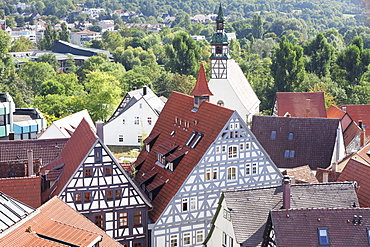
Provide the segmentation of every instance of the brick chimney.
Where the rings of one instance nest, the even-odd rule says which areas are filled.
[[[289,176],[284,176],[283,181],[282,187],[283,191],[283,208],[286,209],[290,209],[290,202],[291,198],[290,193],[291,195],[291,189],[290,180]]]
[[[103,132],[104,123],[101,121],[97,121],[96,124],[96,128],[97,134],[100,140],[104,143],[104,130]]]
[[[34,175],[33,162],[33,150],[27,150],[28,166],[28,176],[30,176]]]

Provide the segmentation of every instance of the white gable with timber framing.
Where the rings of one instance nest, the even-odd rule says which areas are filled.
[[[264,187],[277,186],[281,184],[282,175],[237,112],[234,112],[229,120],[214,142],[209,146],[207,150],[193,170],[157,220],[152,226],[152,246],[201,246],[207,235],[215,212],[218,206],[219,197],[222,191],[239,189],[244,188],[260,188]]]
[[[105,145],[102,144],[98,138],[95,144],[75,172],[60,194],[59,197],[70,206],[88,218],[103,229],[109,235],[121,243],[126,244],[131,244],[141,242],[142,246],[146,246],[147,230],[147,207],[148,203],[144,197],[138,193],[139,190],[117,162]]]

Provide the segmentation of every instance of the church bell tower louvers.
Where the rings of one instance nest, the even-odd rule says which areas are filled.
[[[216,21],[216,33],[212,37],[211,43],[212,49],[212,54],[210,58],[211,62],[211,79],[227,79],[227,71],[228,49],[228,40],[227,36],[224,32],[224,22],[222,8],[220,3],[218,14]]]

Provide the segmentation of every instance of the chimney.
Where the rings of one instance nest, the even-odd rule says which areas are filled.
[[[33,151],[31,150],[27,150],[28,166],[28,176],[30,176],[34,175],[33,164]]]
[[[290,209],[290,192],[291,194],[290,185],[290,180],[289,176],[284,176],[283,181],[282,187],[283,191],[283,208],[286,209]]]
[[[329,178],[329,173],[327,172],[323,172],[323,177],[322,181],[323,183],[327,183],[329,181],[328,176]]]
[[[96,126],[97,134],[101,141],[104,143],[104,134],[103,129],[104,123],[102,121],[98,121],[97,123],[96,121]]]
[[[365,144],[365,137],[366,139],[365,129],[363,125],[362,120],[360,120],[358,121],[358,125],[361,129],[360,134],[360,147],[363,147]]]
[[[147,93],[147,87],[145,85],[143,88],[143,95],[144,97]]]

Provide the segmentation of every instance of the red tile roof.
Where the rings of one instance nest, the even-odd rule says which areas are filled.
[[[176,193],[194,167],[195,167],[208,148],[215,139],[230,118],[234,111],[204,101],[200,106],[197,111],[192,111],[193,107],[193,98],[184,94],[173,92],[170,96],[155,125],[150,136],[160,133],[153,145],[149,153],[143,149],[135,163],[139,170],[135,179],[140,185],[142,175],[150,172],[157,173],[153,181],[146,186],[147,190],[152,191],[158,188],[159,192],[152,202],[153,210],[149,212],[150,217],[154,223]],[[158,164],[156,150],[162,150],[162,146],[178,146],[173,153],[174,157],[179,152],[184,155],[179,163],[172,173]],[[192,149],[185,144],[194,131],[203,134],[203,136],[196,147]]]
[[[14,198],[23,203],[35,208],[39,207],[41,204],[41,180],[40,176],[34,176],[30,177],[25,177],[3,178],[0,179],[0,191]]]
[[[272,219],[275,236],[276,246],[296,247],[297,246],[320,246],[318,238],[318,228],[327,228],[329,238],[330,246],[347,247],[368,246],[369,242],[367,228],[370,228],[370,208],[343,208],[341,209],[297,209],[272,211],[270,215]],[[361,216],[362,216],[361,224],[358,222],[359,218],[354,216]]]
[[[283,175],[287,175],[291,177],[294,177],[295,181],[296,184],[305,183],[318,183],[318,181],[316,178],[313,174],[309,166],[305,165],[307,166],[303,166],[290,169],[286,170],[282,172]]]
[[[367,138],[370,138],[370,131],[369,126],[370,128],[370,113],[369,115],[370,109],[370,105],[342,105],[340,108],[344,111],[348,113],[351,118],[357,123],[361,120],[365,129]]]
[[[337,118],[341,119],[346,113],[347,112],[343,111],[339,108],[337,106],[331,105],[327,110],[327,118]]]
[[[101,229],[85,217],[74,210],[58,198],[54,197],[35,211],[29,217],[25,218],[24,222],[10,229],[10,232],[0,239],[0,246],[66,246],[64,244],[78,246],[91,246],[101,239],[100,246],[122,246],[110,237]]]
[[[41,169],[41,173],[45,173],[47,170],[51,170],[55,168],[64,164],[63,171],[60,175],[59,179],[55,183],[50,189],[45,191],[42,196],[43,196],[42,200],[45,201],[49,198],[60,193],[73,174],[79,166],[83,161],[93,146],[97,141],[98,137],[92,129],[88,122],[84,118],[58,157],[51,163]]]
[[[195,87],[194,88],[190,94],[190,95],[197,96],[213,96],[213,95],[208,86],[208,81],[207,83],[206,75],[203,64],[200,65],[200,69],[198,75],[198,76]]]
[[[347,163],[347,164],[343,170],[337,181],[339,182],[346,181],[350,181],[354,182],[355,181],[357,182],[357,186],[356,191],[358,198],[360,206],[361,207],[370,207],[370,167],[368,164],[364,164],[356,160],[352,159]]]
[[[325,105],[324,92],[276,92],[276,101],[278,112],[278,116],[283,116],[288,113],[293,117],[309,117],[326,118],[326,112]]]
[[[361,162],[365,163],[367,162],[370,166],[370,143],[366,145],[357,152],[357,155],[361,157],[363,160]]]
[[[68,141],[68,138],[60,138],[56,139],[46,139],[24,140],[14,140],[0,141],[0,161],[9,161],[21,159],[27,160],[27,150],[33,150],[33,157],[42,159],[42,164],[46,165],[58,156]]]

